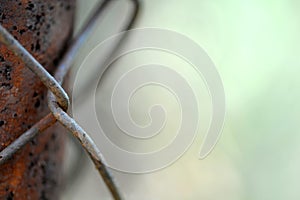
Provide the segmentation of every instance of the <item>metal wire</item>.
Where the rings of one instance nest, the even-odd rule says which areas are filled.
[[[90,85],[93,85],[93,83],[96,79],[96,81],[101,77],[96,77],[100,74],[98,72],[94,72],[96,73],[92,73],[89,78],[84,84],[82,87],[82,88],[75,97],[76,102],[72,102],[76,105],[74,106],[82,105],[82,103],[88,95]],[[136,0],[129,0],[132,2],[133,6],[133,10],[131,14],[130,19],[127,24],[125,24],[121,31],[128,30],[132,28],[135,24],[137,20],[136,20],[138,15],[140,11],[140,3]],[[108,54],[112,56],[115,51],[121,46],[126,39],[127,35],[127,33],[125,33],[111,50]],[[105,66],[107,61],[109,61],[111,58],[109,55],[106,60],[103,61],[103,66]],[[104,74],[105,71],[104,70],[101,74]],[[96,69],[99,70],[100,72],[100,69]],[[105,69],[106,70],[109,68]]]
[[[19,57],[20,57],[29,69],[38,76],[45,86],[54,93],[60,106],[65,110],[68,108],[69,104],[69,98],[68,96],[61,86],[45,69],[14,37],[2,26],[0,24],[0,42],[13,52]]]
[[[77,138],[92,160],[96,168],[100,174],[114,199],[122,199],[119,189],[108,169],[101,153],[91,138],[76,122],[76,121],[65,112],[69,105],[69,98],[61,85],[65,76],[72,65],[74,61],[75,56],[90,34],[93,30],[96,24],[96,20],[101,16],[103,10],[113,1],[109,0],[102,1],[96,10],[74,39],[62,59],[55,74],[55,78],[48,73],[42,66],[5,28],[0,25],[0,42],[5,45],[19,57],[20,57],[29,69],[37,75],[49,90],[48,97],[48,104],[51,112],[23,134],[3,150],[0,153],[0,165],[2,164],[10,158],[29,141],[34,138],[37,134],[42,132],[52,125],[57,121],[58,121],[68,129]],[[134,6],[134,11],[128,24],[125,29],[126,30],[130,28],[136,19],[139,7],[139,4],[137,0],[130,0]]]
[[[56,122],[56,119],[51,112],[48,115],[43,118],[28,130],[19,137],[8,146],[0,152],[0,165],[3,164],[9,159],[20,149],[30,141],[38,134],[42,132],[48,128]]]
[[[94,26],[93,23],[96,23],[100,17],[98,14],[102,14],[97,11],[101,8],[96,8],[93,13],[87,24],[80,30],[78,34],[81,38],[74,38],[70,46],[73,50],[66,51],[66,55],[65,55],[60,63],[60,66],[71,66],[74,60],[72,59],[79,51],[80,47],[84,40],[84,36],[93,33],[92,28],[86,28]],[[84,84],[82,88],[78,93],[79,95],[75,96],[72,103],[77,107],[81,105],[87,99],[82,97],[88,97],[88,92],[90,91],[89,87],[93,82],[93,81],[98,79],[100,77],[94,77],[93,74],[100,74],[96,72],[91,74],[91,75]],[[129,0],[132,4],[132,8],[130,13],[129,20],[123,25],[119,31],[125,31],[131,29],[135,24],[137,20],[138,14],[140,10],[140,6],[138,0]],[[79,165],[75,165],[72,169],[73,172],[76,172],[75,176],[71,176],[67,182],[72,183],[77,180],[78,176],[83,169],[86,163],[85,160],[81,160],[85,158],[84,155],[81,155],[78,160],[83,164]],[[120,40],[110,51],[108,55],[107,59],[98,64],[101,66],[105,66],[106,60],[111,60],[110,59],[110,56],[121,46],[126,39],[127,34],[123,34]],[[103,10],[105,6],[109,4],[103,5],[106,2],[104,2],[97,7],[102,7]],[[80,144],[75,143],[76,147],[80,148]],[[82,150],[79,154],[85,154]],[[101,70],[101,67],[100,68],[95,70]],[[65,67],[58,67],[61,69]],[[69,57],[71,59],[65,59]],[[76,47],[78,49],[75,51]]]

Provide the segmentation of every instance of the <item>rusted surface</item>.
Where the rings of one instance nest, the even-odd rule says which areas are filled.
[[[32,127],[25,132],[12,142],[11,144],[1,151],[0,152],[0,166],[2,165],[9,160],[10,160],[15,153],[20,150],[38,134],[43,132],[44,131],[48,128],[52,126],[56,121],[56,120],[52,114],[50,112],[48,115],[43,118]]]
[[[60,56],[70,36],[73,22],[74,6],[75,2],[72,0],[0,0],[0,22],[8,31],[14,35],[17,40],[49,71],[52,73],[60,58]],[[10,160],[0,167],[0,199],[58,199],[61,166],[63,153],[64,134],[54,127],[49,130],[41,134],[29,143]],[[19,136],[43,117],[49,112],[47,107],[46,96],[47,91],[40,80],[25,66],[23,62],[4,46],[0,44],[0,150],[2,150]]]

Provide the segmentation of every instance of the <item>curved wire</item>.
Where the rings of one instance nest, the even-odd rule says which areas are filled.
[[[55,99],[54,94],[49,91],[48,96],[48,104],[51,111],[57,120],[64,126],[71,131],[74,136],[78,139],[82,146],[87,152],[111,193],[114,199],[122,199],[120,192],[117,185],[110,172],[101,153],[98,148],[88,134],[78,125],[76,121],[67,114],[64,110],[60,108]],[[78,36],[74,39],[66,53],[63,57],[58,69],[55,74],[55,78],[61,85],[65,76],[69,69],[72,65],[74,61],[74,58],[77,54],[79,50],[82,45],[94,28],[96,24],[96,19],[101,16],[102,11],[113,1],[109,0],[106,0],[100,3],[96,11],[88,21],[84,27],[79,31]],[[133,24],[137,16],[139,5],[138,0],[131,0],[134,5],[134,10],[132,18],[126,28],[126,30],[130,28]]]
[[[71,140],[73,140],[73,144],[78,151],[78,156],[74,162],[81,163],[81,165],[76,165],[72,167],[71,172],[68,172],[67,177],[67,182],[71,184],[66,184],[69,186],[75,182],[76,182],[78,178],[81,173],[85,168],[86,163],[87,165],[87,160],[84,156],[84,150],[82,149],[80,144],[76,142],[74,137],[70,137]],[[129,17],[128,21],[123,27],[120,31],[125,31],[129,30],[134,27],[138,17],[138,13],[140,12],[140,4],[137,0],[133,0],[132,3],[134,8],[133,9]],[[86,95],[89,91],[89,87],[97,77],[90,77],[84,84],[83,89],[78,92],[80,95],[74,97],[75,101],[71,102],[76,106],[80,106],[84,102],[85,98],[81,98],[88,96]],[[122,44],[126,39],[126,34],[124,34],[124,35],[111,51],[110,55],[114,53]],[[64,61],[64,65],[70,65],[72,64],[67,64],[67,61]],[[97,73],[92,73],[92,75],[95,74],[99,74]],[[95,16],[94,18],[93,16],[94,20],[96,20]],[[96,11],[94,12],[97,12],[97,8]],[[86,24],[85,27],[87,26]],[[68,56],[71,57],[73,56]]]
[[[125,31],[132,29],[136,22],[140,11],[140,4],[138,0],[129,0],[133,5],[133,11],[128,22],[123,28],[120,32]],[[98,73],[92,73],[91,77],[85,82],[82,88],[78,93],[79,95],[75,96],[75,100],[77,101],[72,103],[76,103],[76,106],[81,104],[84,99],[85,98],[82,98],[87,96],[86,94],[90,91],[89,88],[92,84],[94,80],[98,80],[96,79],[100,77],[93,77],[94,74],[97,75]],[[126,40],[127,34],[124,34],[120,40],[121,41],[118,41],[114,48],[110,51],[110,55],[112,55],[123,43]],[[102,63],[104,64],[108,61],[106,60],[110,60],[110,56],[108,56],[108,58]]]

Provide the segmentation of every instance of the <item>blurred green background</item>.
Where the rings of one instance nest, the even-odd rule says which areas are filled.
[[[223,81],[226,96],[227,112],[222,136],[213,152],[204,160],[198,160],[199,147],[203,140],[203,134],[199,135],[189,150],[179,160],[169,167],[153,173],[140,175],[126,174],[113,171],[127,199],[137,199],[154,200],[160,199],[197,200],[201,199],[210,200],[299,200],[300,161],[299,130],[300,109],[299,74],[300,70],[299,51],[300,16],[299,11],[300,1],[292,0],[213,0],[188,0],[184,1],[166,0],[143,0],[141,12],[136,27],[155,27],[173,30],[189,37],[202,47],[214,62]],[[126,1],[116,1],[116,3],[99,23],[99,27],[90,40],[86,44],[77,60],[78,67],[90,50],[101,41],[114,34],[124,18],[129,8]],[[90,162],[80,177],[80,180],[65,193],[63,199],[110,199],[109,195],[92,164]],[[84,1],[78,0],[77,28],[81,26],[83,21],[94,7],[97,1],[92,0]]]

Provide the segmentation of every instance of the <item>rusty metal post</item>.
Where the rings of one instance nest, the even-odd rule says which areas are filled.
[[[49,71],[53,72],[72,34],[75,4],[75,0],[18,0],[14,1],[10,0],[0,0],[0,23]],[[64,135],[58,127],[52,127],[39,135],[22,149],[15,154],[12,159],[0,166],[0,199],[57,199],[58,197],[63,155],[64,151]],[[0,44],[0,150],[2,150],[49,112],[47,105],[46,96],[47,90],[38,77],[35,76],[14,53],[7,49],[5,45]]]

